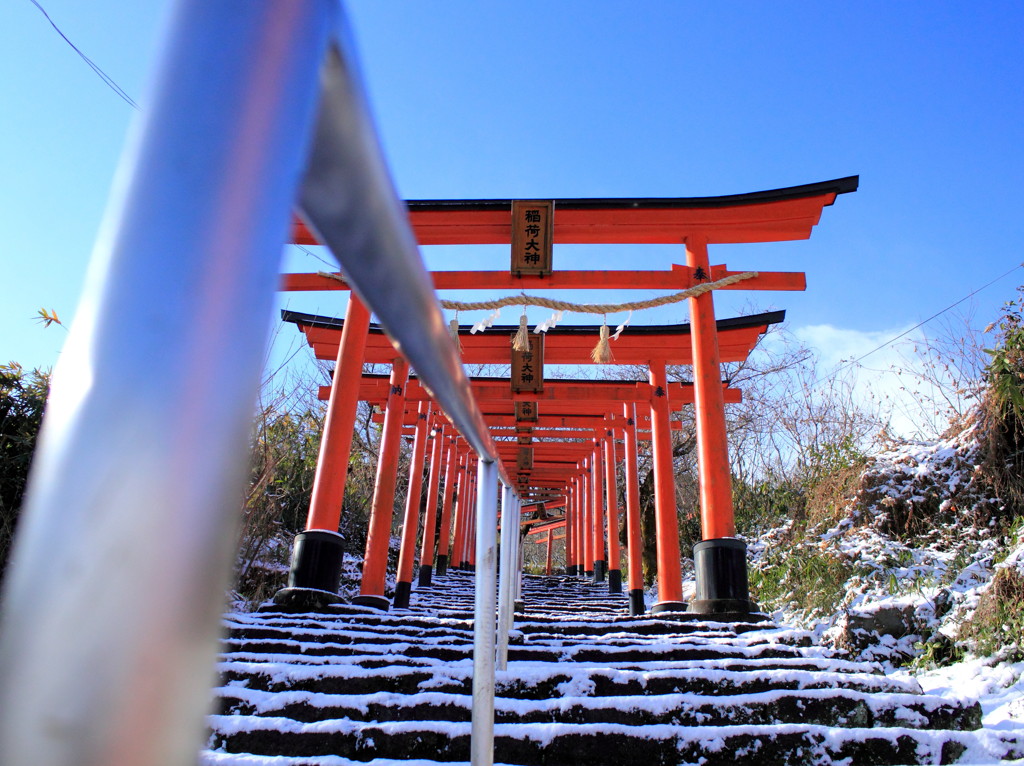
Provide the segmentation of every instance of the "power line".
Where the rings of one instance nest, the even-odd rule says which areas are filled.
[[[137,103],[108,75],[73,43],[56,24],[47,12],[37,0],[29,0],[44,16],[53,28],[61,37],[82,59],[107,86],[111,89],[123,100],[135,109],[139,108]]]
[[[1024,263],[1021,263],[965,296],[896,336],[888,340],[857,358],[847,362],[826,375],[814,381],[809,388],[813,388],[825,380],[836,376],[843,370],[860,362],[867,357],[888,346],[941,315],[949,311],[993,284],[1001,280],[1018,269],[1024,267]]]
[[[293,245],[298,249],[329,267],[333,269],[337,267],[337,264],[329,261],[302,245],[297,244]]]

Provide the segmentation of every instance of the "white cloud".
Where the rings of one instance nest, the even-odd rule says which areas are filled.
[[[922,328],[899,327],[878,331],[864,331],[827,325],[811,325],[793,329],[794,336],[812,348],[818,356],[818,380],[826,379],[836,374],[850,376],[856,399],[865,406],[880,407],[890,415],[890,427],[894,434],[908,437],[923,436],[941,432],[947,424],[953,408],[964,407],[955,391],[954,377],[939,365],[930,364],[920,352],[927,344]]]
[[[871,332],[842,328],[826,325],[811,325],[794,329],[794,334],[797,338],[812,347],[819,355],[820,365],[823,371],[831,370],[844,363],[858,358],[906,332],[909,327]],[[872,353],[864,360],[864,364],[874,368],[884,368],[899,360],[899,354],[891,344]],[[916,330],[903,339],[921,339]]]

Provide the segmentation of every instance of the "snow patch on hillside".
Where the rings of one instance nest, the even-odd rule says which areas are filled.
[[[752,572],[771,579],[782,595],[761,606],[770,609],[776,622],[806,628],[825,646],[849,652],[852,657],[879,662],[891,677],[918,681],[926,691],[949,698],[977,699],[982,705],[985,728],[1024,738],[1024,662],[1006,661],[1019,658],[1024,636],[995,657],[974,657],[936,668],[965,650],[958,640],[998,570],[1010,567],[1024,575],[1024,523],[1001,534],[995,520],[1006,510],[985,483],[978,433],[972,426],[944,440],[898,444],[871,459],[853,495],[847,498],[837,522],[807,531],[791,521],[749,542]],[[781,566],[777,551],[821,564],[803,569]],[[832,588],[835,600],[831,611],[807,596],[817,589]]]

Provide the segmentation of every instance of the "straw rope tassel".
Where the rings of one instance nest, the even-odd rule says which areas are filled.
[[[612,354],[609,341],[610,332],[606,322],[606,320],[600,329],[600,337],[598,343],[592,351],[591,357],[594,362],[600,364],[606,364],[611,362],[614,358]]]
[[[459,334],[459,321],[456,313],[456,317],[451,320],[449,324],[449,332],[460,354],[463,352],[463,348]]]
[[[512,346],[514,350],[522,352],[530,350],[528,323],[527,316],[524,309],[524,312],[520,318],[519,327],[512,340]]]

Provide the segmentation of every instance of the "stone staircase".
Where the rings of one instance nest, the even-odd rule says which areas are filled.
[[[768,621],[717,622],[682,613],[629,617],[625,597],[609,597],[607,587],[564,576],[524,578],[525,613],[516,617],[507,671],[497,673],[495,760],[502,764],[617,766],[624,764],[731,764],[746,756],[761,764],[883,764],[950,763],[962,758],[1006,758],[1011,747],[995,733],[981,731],[981,707],[923,694],[917,683],[887,678],[877,666],[847,661],[813,645],[807,632],[781,628]],[[467,762],[469,758],[472,660],[472,575],[457,570],[414,592],[410,609],[386,613],[344,604],[319,613],[262,612],[229,615],[216,704],[204,764],[343,766],[355,762]]]

